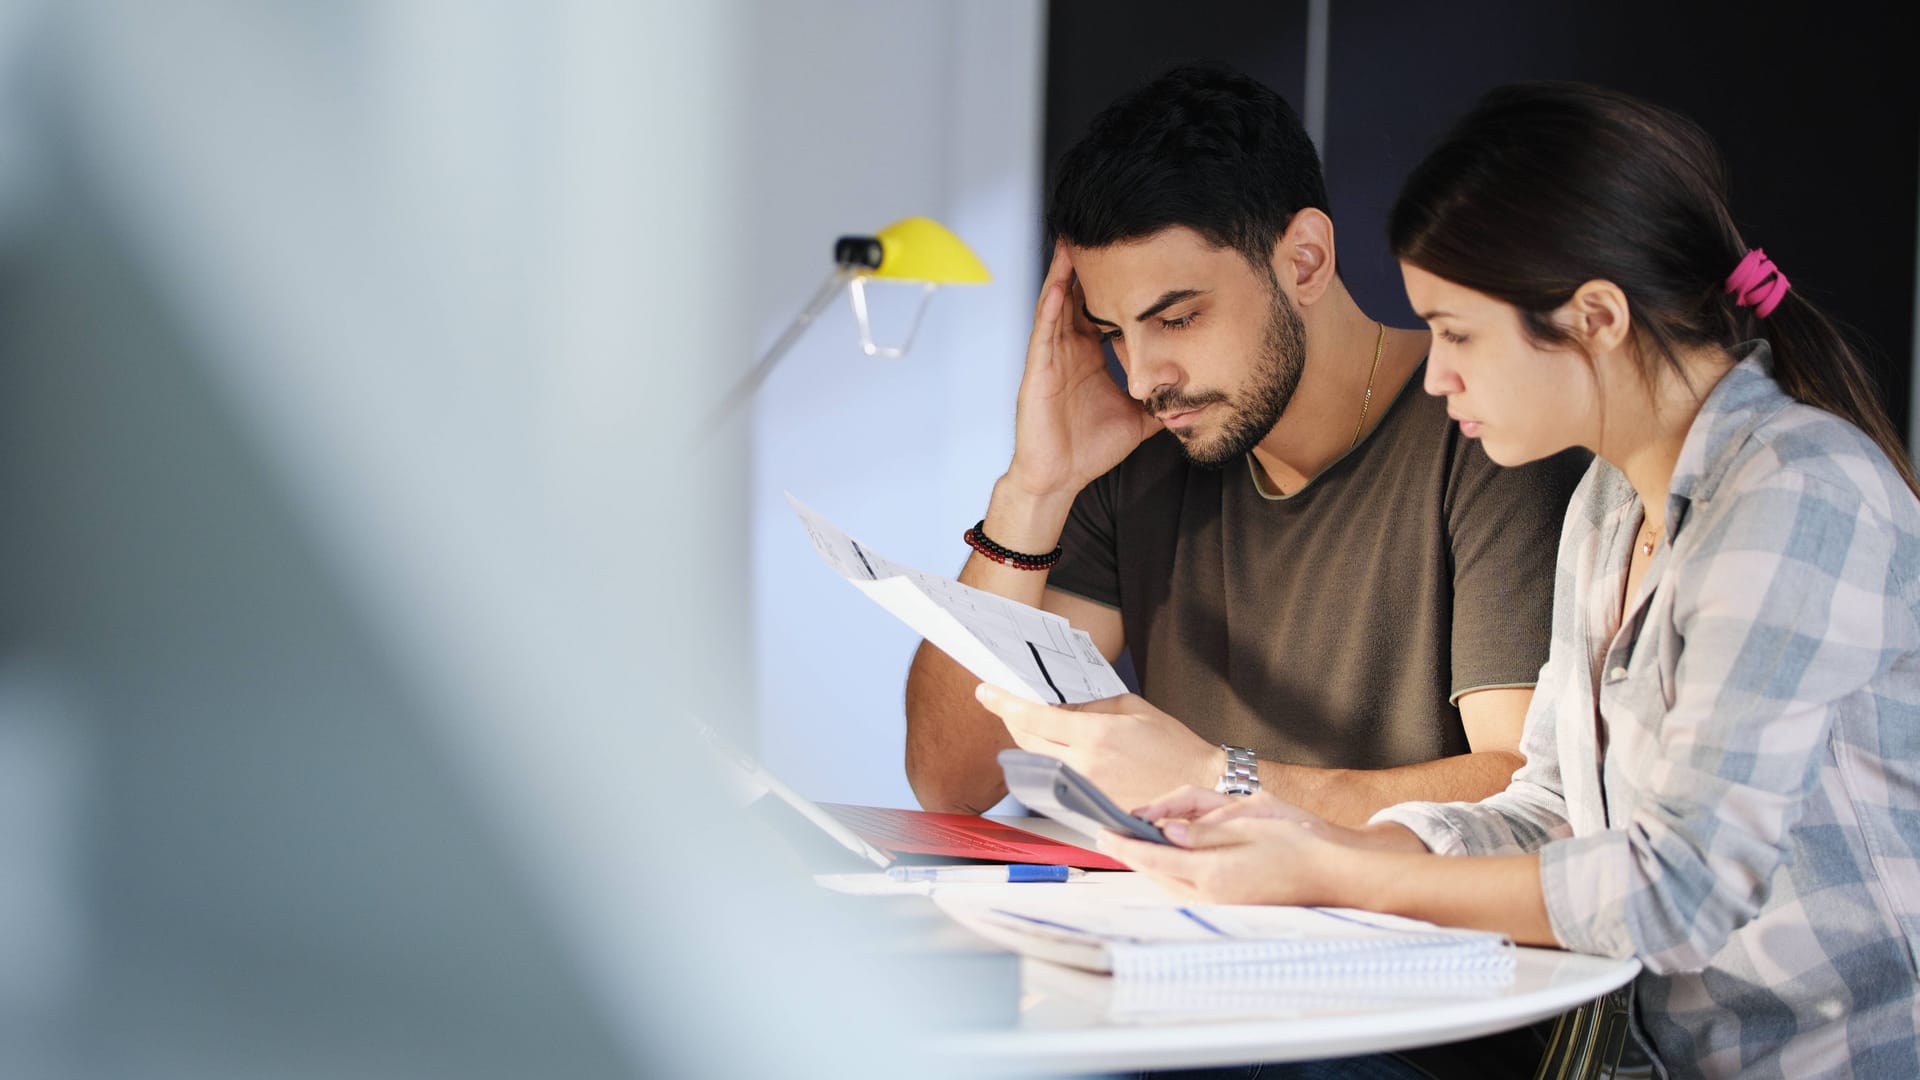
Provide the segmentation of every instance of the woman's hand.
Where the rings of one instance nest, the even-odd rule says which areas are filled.
[[[1185,787],[1140,808],[1135,814],[1156,821],[1174,844],[1169,846],[1108,834],[1100,838],[1100,850],[1145,873],[1177,896],[1220,903],[1343,904],[1344,868],[1370,846],[1358,831],[1335,826],[1269,793],[1233,797],[1196,787]]]
[[[1185,786],[1131,812],[1150,821],[1186,822],[1206,817],[1214,821],[1229,820],[1240,817],[1263,817],[1276,819],[1320,822],[1318,817],[1264,790],[1247,796],[1226,795],[1209,788]]]

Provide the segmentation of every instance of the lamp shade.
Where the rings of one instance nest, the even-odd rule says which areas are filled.
[[[992,277],[983,263],[955,234],[931,218],[915,216],[897,221],[870,237],[842,237],[835,245],[836,262],[860,274],[878,279],[908,281],[940,285],[989,283]]]
[[[985,265],[955,234],[930,218],[916,216],[897,221],[871,236],[841,236],[834,244],[834,267],[811,301],[709,415],[707,426],[711,431],[753,394],[775,364],[843,288],[849,292],[864,354],[891,360],[905,355],[921,322],[930,296],[940,285],[987,284],[992,278]],[[898,346],[880,345],[875,339],[869,319],[864,286],[868,278],[916,283],[922,286],[912,320]]]

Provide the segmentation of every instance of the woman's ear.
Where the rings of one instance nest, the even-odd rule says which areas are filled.
[[[1325,212],[1312,208],[1304,208],[1295,213],[1287,228],[1275,243],[1271,265],[1276,278],[1291,295],[1296,305],[1307,308],[1324,296],[1335,278],[1336,264],[1333,224]]]
[[[1622,290],[1609,280],[1597,279],[1582,284],[1556,314],[1556,318],[1584,347],[1591,357],[1618,350],[1631,336],[1630,307]]]

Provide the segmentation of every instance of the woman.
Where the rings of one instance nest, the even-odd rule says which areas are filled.
[[[1351,905],[1506,933],[1519,942],[1643,960],[1635,1015],[1643,1038],[1673,1075],[1920,1076],[1915,960],[1920,938],[1920,519],[1914,475],[1862,365],[1829,323],[1732,224],[1718,154],[1696,126],[1659,108],[1597,88],[1538,84],[1490,93],[1406,182],[1389,227],[1413,306],[1435,331],[1425,384],[1498,463],[1514,465],[1581,444],[1598,458],[1572,499],[1559,548],[1552,649],[1533,696],[1522,747],[1527,760],[1505,792],[1477,804],[1401,804],[1357,830],[1324,823],[1268,794],[1239,799],[1187,788],[1145,808],[1185,849],[1109,837],[1104,848],[1178,891],[1221,901]]]

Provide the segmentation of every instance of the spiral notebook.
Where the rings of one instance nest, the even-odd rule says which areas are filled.
[[[1449,928],[1395,916],[1338,908],[1198,904],[1093,898],[1080,893],[980,898],[936,894],[933,899],[953,918],[991,940],[1029,956],[1114,976],[1117,981],[1176,983],[1214,988],[1312,988],[1341,993],[1365,992],[1374,987],[1400,994],[1411,988],[1439,992],[1457,988],[1499,987],[1512,981],[1515,960],[1512,943],[1500,934]]]

